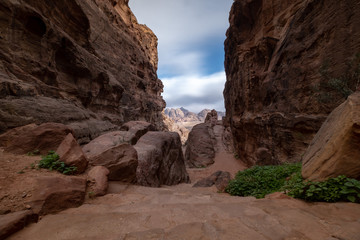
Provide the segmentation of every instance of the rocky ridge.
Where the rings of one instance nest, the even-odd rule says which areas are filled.
[[[230,25],[225,43],[225,67],[227,78],[224,93],[227,118],[233,134],[235,150],[243,161],[250,165],[276,164],[287,161],[300,161],[305,150],[331,111],[342,102],[347,95],[356,89],[357,82],[356,78],[360,73],[356,69],[360,64],[360,14],[359,1],[318,1],[314,0],[306,1],[271,1],[251,0],[247,1],[235,0],[229,16]]]
[[[138,24],[135,17],[128,6],[128,0],[89,0],[85,1],[73,0],[45,1],[13,1],[5,0],[0,2],[0,85],[0,133],[12,128],[33,123],[57,122],[70,126],[79,142],[86,143],[105,131],[115,129],[129,120],[143,120],[153,123],[159,129],[163,129],[161,111],[166,106],[161,96],[163,86],[157,75],[157,38],[146,26]]]

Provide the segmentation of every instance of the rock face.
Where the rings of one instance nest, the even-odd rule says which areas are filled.
[[[106,194],[108,187],[108,176],[110,172],[108,169],[102,166],[94,166],[89,172],[87,176],[87,181],[91,183],[90,184],[89,189],[90,189],[89,193],[92,192],[93,196],[102,196]]]
[[[164,113],[163,114],[163,120],[165,128],[166,131],[175,132],[179,134],[181,141],[183,145],[186,143],[190,131],[186,128],[185,127],[174,122],[174,120],[170,119],[170,117]]]
[[[139,162],[136,175],[138,184],[145,186],[155,187],[159,187],[162,185],[175,185],[180,183],[189,182],[189,177],[185,167],[184,157],[182,151],[180,138],[178,134],[173,132],[149,132],[142,137],[141,137],[137,144],[134,146],[138,154]]]
[[[24,210],[26,211],[21,211],[9,214],[4,215],[0,215],[0,239],[4,239],[14,233],[22,229],[27,225],[38,221],[38,215],[33,213],[31,210]]]
[[[35,124],[30,124],[25,126],[12,129],[4,134],[0,135],[0,146],[4,147],[5,151],[14,153],[19,154],[25,154],[31,152],[35,150],[39,150],[41,154],[47,154],[48,151],[57,149],[58,147],[66,137],[68,134],[73,133],[72,129],[62,124],[56,123],[45,123],[38,126]]]
[[[304,156],[303,161],[302,174],[304,178],[315,181],[320,181],[325,180],[330,177],[336,177],[340,175],[345,175],[348,177],[360,179],[360,96],[360,92],[356,92],[347,99],[348,100],[335,109],[329,116],[311,143]]]
[[[36,189],[31,199],[28,203],[36,214],[45,215],[51,213],[55,213],[68,208],[78,207],[84,202],[86,185],[86,180],[82,178],[78,177],[39,177],[35,186]]]
[[[74,136],[82,142],[88,142],[102,132],[114,129],[131,120],[145,120],[154,124],[158,130],[162,128],[162,119],[161,112],[165,105],[161,95],[163,86],[156,73],[157,67],[157,38],[146,26],[138,24],[128,5],[128,0],[90,0],[86,1],[78,0],[41,1],[31,0],[24,2],[5,0],[0,2],[0,57],[0,133],[12,128],[32,123],[57,122],[71,126],[74,130]]]
[[[105,138],[107,136],[113,137],[112,136],[113,133],[109,133],[101,136],[95,139],[91,142],[83,147],[84,152],[89,161],[89,164],[93,166],[103,166],[107,168],[110,172],[108,178],[112,180],[128,182],[132,182],[136,181],[136,171],[138,164],[138,160],[137,153],[133,146],[127,143],[116,142],[114,143],[111,138]]]
[[[187,143],[187,147],[185,153],[185,157],[186,163],[188,167],[193,168],[205,167],[214,163],[216,141],[211,124],[207,123],[202,123],[194,126],[189,134],[189,137]]]
[[[230,15],[230,25],[225,43],[225,67],[227,78],[224,93],[227,118],[230,124],[234,138],[235,149],[242,160],[251,165],[264,161],[264,155],[267,162],[276,163],[287,161],[299,161],[306,148],[330,112],[343,101],[345,96],[356,88],[356,69],[359,65],[360,57],[353,54],[360,52],[360,10],[358,1],[318,1],[314,0],[306,1],[299,0],[289,1],[235,0]]]
[[[164,112],[169,118],[175,122],[194,122],[199,121],[203,122],[205,119],[208,113],[212,111],[209,109],[204,109],[198,113],[197,114],[186,109],[182,107],[180,108],[175,109],[173,108],[166,108]],[[225,113],[223,112],[218,112],[219,117],[221,117],[225,116]]]
[[[83,173],[86,169],[88,165],[88,161],[81,148],[71,133],[69,133],[59,146],[56,151],[57,155],[58,153],[60,158],[59,160],[66,163],[66,164],[70,166],[74,166],[78,169],[75,171],[78,173]]]

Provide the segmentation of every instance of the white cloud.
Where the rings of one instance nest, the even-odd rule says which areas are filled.
[[[167,107],[171,107],[175,108],[180,107],[184,107],[191,111],[198,112],[205,108],[209,108],[210,109],[214,108],[220,111],[224,111],[224,105],[222,92],[223,92],[225,82],[226,78],[225,76],[225,72],[219,72],[208,76],[190,75],[184,75],[176,77],[162,79],[164,83],[164,90],[163,97],[167,103]]]
[[[129,4],[139,23],[145,24],[152,29],[158,38],[159,69],[158,74],[164,84],[164,91],[163,95],[168,107],[185,107],[192,111],[197,112],[205,108],[214,108],[221,111],[224,110],[223,96],[222,94],[226,77],[221,64],[223,58],[223,54],[214,56],[214,52],[210,53],[214,47],[219,48],[220,54],[223,50],[223,42],[228,25],[228,17],[231,5],[234,0],[130,0]],[[216,68],[210,64],[215,64],[214,58],[219,63]]]

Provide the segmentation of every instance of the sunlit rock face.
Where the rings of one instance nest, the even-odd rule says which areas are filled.
[[[344,100],[346,95],[356,89],[357,82],[356,69],[359,65],[359,60],[355,55],[360,52],[360,10],[358,1],[318,1],[314,0],[306,1],[288,1],[236,0],[231,10],[229,19],[230,23],[225,44],[225,65],[227,80],[224,92],[227,120],[230,124],[234,139],[235,148],[241,159],[251,165],[257,164],[261,165],[272,164],[288,161],[300,161],[305,150],[315,134],[329,113]]]
[[[157,128],[163,129],[161,111],[166,106],[161,96],[163,86],[157,75],[157,38],[150,29],[143,25],[139,25],[130,9],[126,0],[114,1],[96,0],[18,1],[2,0],[0,6],[0,133],[11,128],[31,123],[58,122],[71,126],[75,132],[75,136],[82,142],[87,142],[102,132],[112,129],[130,120],[144,120],[155,124]]]

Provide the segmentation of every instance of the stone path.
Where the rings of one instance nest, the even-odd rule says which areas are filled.
[[[85,204],[78,208],[69,209],[55,215],[48,215],[44,217],[36,224],[32,224],[8,239],[15,240],[122,240],[169,240],[232,240],[236,239],[251,240],[360,240],[360,204],[344,203],[327,204],[323,203],[306,203],[302,201],[293,199],[280,199],[276,197],[258,200],[252,197],[243,198],[239,197],[232,197],[226,194],[217,192],[216,188],[192,188],[192,184],[182,184],[177,186],[157,188],[149,188],[131,185],[126,185],[116,182],[110,182],[108,195],[91,200],[90,198]],[[214,165],[204,169],[194,169],[189,171],[193,182],[218,170],[228,171],[234,175],[238,170],[246,168],[230,154],[225,151],[222,145],[218,144],[218,151]],[[221,139],[221,126],[215,126],[215,134],[217,139]]]

